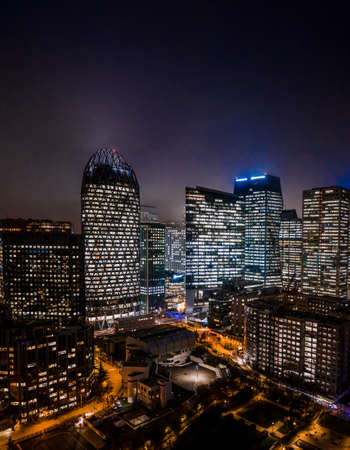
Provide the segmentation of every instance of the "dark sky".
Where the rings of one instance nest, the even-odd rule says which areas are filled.
[[[181,219],[184,205],[184,189],[186,185],[199,185],[231,191],[233,176],[264,171],[280,176],[286,207],[301,209],[302,189],[338,184],[350,187],[350,137],[349,10],[321,8],[320,2],[286,2],[289,6],[269,7],[269,2],[245,2],[247,6],[234,6],[230,3],[216,2],[181,5],[177,2],[146,3],[141,8],[104,7],[102,2],[95,2],[95,7],[75,1],[70,10],[57,1],[57,9],[42,6],[22,8],[18,2],[11,2],[16,7],[2,5],[0,24],[0,101],[1,139],[0,216],[69,219],[78,225],[80,221],[80,192],[82,172],[89,157],[97,148],[107,146],[118,148],[135,170],[141,187],[142,202],[157,206],[162,219]]]

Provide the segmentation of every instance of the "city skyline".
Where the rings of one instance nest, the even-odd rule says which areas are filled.
[[[222,449],[350,448],[350,158],[349,7],[316,3],[227,2],[114,4],[76,1],[69,4],[50,2],[5,2],[0,11],[1,94],[0,261],[0,448],[121,449]]]
[[[286,11],[261,5],[253,10],[241,6],[214,9],[203,4],[200,13],[193,8],[175,11],[165,5],[157,10],[118,8],[60,10],[59,16],[53,8],[4,8],[2,20],[3,79],[2,86],[2,130],[3,166],[12,168],[3,174],[0,185],[3,192],[2,217],[43,217],[74,221],[75,231],[80,232],[79,208],[80,174],[89,155],[101,147],[116,147],[134,168],[140,182],[142,203],[157,205],[162,220],[181,220],[184,210],[184,186],[202,185],[232,193],[232,181],[235,176],[265,172],[281,177],[285,208],[301,211],[302,191],[317,186],[350,186],[348,148],[350,137],[347,125],[350,93],[346,80],[348,46],[343,11],[305,8],[301,17],[297,8]],[[28,187],[24,196],[18,175]],[[310,18],[314,16],[313,27],[308,26]]]

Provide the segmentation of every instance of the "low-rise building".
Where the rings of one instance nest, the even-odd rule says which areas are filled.
[[[142,357],[135,360],[123,361],[121,371],[123,385],[127,390],[128,403],[133,403],[139,401],[149,409],[164,408],[169,400],[172,398],[172,384],[170,380],[155,373],[155,367],[156,367],[152,361],[146,357],[141,361]]]
[[[173,364],[185,362],[194,347],[195,339],[195,334],[186,329],[168,325],[159,325],[146,330],[140,330],[127,337],[126,346],[126,360],[130,359],[133,352],[138,351],[142,351],[150,356],[155,362],[162,364]]]
[[[149,409],[164,408],[172,397],[172,383],[163,377],[155,376],[142,379],[138,379],[131,374],[128,380],[128,400],[131,404],[138,400]]]
[[[136,331],[142,329],[146,329],[151,327],[155,325],[155,314],[144,314],[146,315],[128,317],[116,319],[115,324],[115,329],[118,334],[125,334]]]

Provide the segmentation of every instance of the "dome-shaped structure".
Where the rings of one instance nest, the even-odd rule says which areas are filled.
[[[96,151],[90,158],[85,168],[82,185],[90,184],[94,184],[98,185],[103,184],[114,184],[119,182],[126,183],[135,188],[138,192],[139,188],[138,182],[134,172],[130,165],[126,162],[125,158],[115,149],[109,149],[103,148]]]
[[[88,320],[99,328],[112,326],[115,319],[137,314],[140,307],[140,277],[139,254],[140,222],[140,202],[139,187],[135,173],[122,156],[115,149],[100,149],[91,156],[84,170],[81,194],[81,208],[82,230],[85,247],[85,284],[86,310]]]

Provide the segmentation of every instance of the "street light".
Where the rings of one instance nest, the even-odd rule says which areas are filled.
[[[198,370],[199,366],[200,365],[196,364],[196,389],[195,389],[197,393],[198,387]]]

